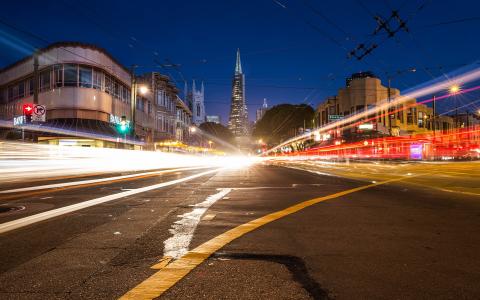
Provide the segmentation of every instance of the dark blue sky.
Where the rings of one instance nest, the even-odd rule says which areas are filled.
[[[480,5],[478,1],[369,0],[353,1],[254,0],[200,1],[172,0],[154,1],[108,1],[78,0],[28,1],[2,1],[0,20],[39,36],[48,41],[78,41],[92,43],[104,48],[126,66],[133,64],[144,66],[140,71],[157,70],[154,60],[181,64],[181,72],[186,79],[204,80],[206,87],[206,106],[208,114],[219,114],[225,124],[228,114],[236,48],[241,48],[243,68],[246,77],[247,101],[251,120],[263,98],[267,98],[270,105],[288,102],[318,104],[327,96],[336,94],[337,89],[344,85],[345,78],[353,72],[371,70],[384,79],[384,73],[416,67],[417,72],[396,77],[391,84],[401,89],[416,85],[455,69],[460,65],[477,61],[480,51],[479,33],[480,19],[458,22],[449,22],[470,18],[479,18]],[[0,23],[0,68],[26,55],[31,49],[19,45],[19,41],[38,47],[48,44],[27,34],[18,32]],[[388,17],[392,9],[398,9],[401,17],[408,20],[409,33],[401,32],[389,40],[384,33],[374,38],[370,36],[376,26],[373,13]],[[366,40],[380,45],[362,61],[346,58],[348,51]],[[174,70],[166,70],[177,80],[179,87],[183,88],[180,74]],[[393,29],[397,23],[391,22]]]

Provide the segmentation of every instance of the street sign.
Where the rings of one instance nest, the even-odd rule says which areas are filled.
[[[338,120],[343,119],[343,116],[341,115],[328,115],[328,119],[331,120]]]
[[[14,126],[20,126],[26,124],[26,116],[24,115],[20,115],[22,116],[17,116],[13,118],[13,122]]]
[[[43,105],[37,105],[39,104],[33,106],[32,121],[41,122],[45,122],[46,120],[46,107]]]

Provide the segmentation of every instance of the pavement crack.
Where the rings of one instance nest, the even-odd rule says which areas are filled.
[[[257,260],[273,262],[284,265],[290,272],[294,281],[300,284],[303,289],[315,300],[322,300],[333,299],[333,298],[326,289],[322,288],[320,284],[310,275],[304,260],[296,256],[286,255],[263,254],[249,253],[215,253],[210,257],[219,259],[246,260]]]

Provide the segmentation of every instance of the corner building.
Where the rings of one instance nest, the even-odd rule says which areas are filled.
[[[128,121],[132,121],[132,73],[103,49],[93,45],[74,42],[59,42],[51,45],[15,63],[0,70],[0,119],[5,122],[1,134],[4,138],[17,139],[19,130],[13,126],[13,119],[23,114],[22,109],[24,103],[34,103],[35,88],[38,92],[38,104],[45,105],[47,110],[46,123],[39,124],[45,131],[26,132],[26,139],[51,144],[60,144],[68,138],[69,144],[82,146],[117,147],[119,143],[130,143],[132,139],[121,141],[122,136],[116,131],[116,126],[123,115]],[[176,138],[178,89],[168,81],[169,77],[153,74],[140,76],[139,81],[149,86],[149,91],[145,96],[138,93],[135,110],[135,140],[147,147],[157,139]],[[187,107],[184,115],[191,115]],[[35,69],[35,56],[39,58]]]

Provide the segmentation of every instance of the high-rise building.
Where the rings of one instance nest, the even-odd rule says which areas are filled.
[[[256,121],[254,122],[258,122],[265,114],[268,109],[267,99],[265,98],[264,98],[262,107],[258,109],[257,108],[256,115]]]
[[[245,98],[245,77],[242,71],[240,56],[240,52],[237,48],[236,64],[234,76],[232,82],[232,90],[231,107],[228,125],[228,127],[231,131],[235,137],[246,136],[248,133],[248,119],[247,108]]]
[[[201,89],[197,91],[195,80],[193,80],[192,85],[192,90],[188,91],[187,83],[185,86],[185,91],[187,102],[193,114],[192,119],[192,123],[196,124],[197,126],[206,121],[206,115],[204,101],[204,85],[202,81],[201,85]]]

